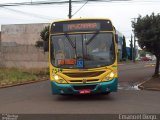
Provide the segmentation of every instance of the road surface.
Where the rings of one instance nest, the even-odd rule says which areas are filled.
[[[52,95],[50,89],[50,85],[49,81],[45,81],[36,83],[13,87],[0,89],[0,113],[24,113],[28,114],[33,113],[31,114],[41,113],[46,114],[44,113],[51,114],[90,114],[106,114],[113,113],[117,114],[122,113],[160,113],[160,92],[156,91],[137,90],[132,87],[147,79],[153,74],[154,70],[154,66],[150,63],[140,63],[136,64],[125,64],[127,65],[121,64],[119,66],[119,88],[118,92],[112,93],[109,95],[100,95],[78,96],[68,96]]]

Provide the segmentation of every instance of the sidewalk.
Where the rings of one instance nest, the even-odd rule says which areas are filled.
[[[138,86],[140,89],[145,90],[153,90],[160,91],[160,77],[158,78],[150,78],[149,80],[145,81]]]

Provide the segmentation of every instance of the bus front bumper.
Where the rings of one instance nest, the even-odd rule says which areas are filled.
[[[118,79],[116,78],[112,79],[114,80],[103,82],[94,83],[82,84],[60,84],[53,81],[51,81],[52,94],[90,94],[105,93],[116,92],[117,90]]]

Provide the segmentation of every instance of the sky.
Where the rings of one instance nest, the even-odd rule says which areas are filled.
[[[95,18],[93,17],[100,18],[109,18],[111,19],[113,24],[116,28],[119,31],[126,37],[127,45],[128,46],[129,45],[129,41],[131,34],[133,34],[131,25],[131,21],[133,21],[133,18],[137,18],[139,15],[144,16],[148,14],[149,15],[153,12],[156,14],[160,13],[160,0],[141,0],[121,1],[107,2],[110,0],[106,0],[106,2],[100,2],[98,2],[98,0],[94,2],[87,2],[85,1],[81,3],[73,3],[72,6],[72,14],[77,13],[72,17],[75,18]],[[20,6],[4,7],[0,7],[0,26],[5,24],[19,24],[40,23],[49,23],[55,20],[63,19],[67,19],[68,17],[68,4],[54,4],[50,5],[42,5],[34,6],[36,5],[28,6]],[[50,1],[61,1],[59,0],[0,0],[0,4],[9,3],[25,2]],[[1,26],[0,29],[1,31]]]

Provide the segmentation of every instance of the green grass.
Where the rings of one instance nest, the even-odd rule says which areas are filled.
[[[48,74],[48,69],[24,69],[8,68],[10,69],[4,68],[0,68],[0,86],[2,86],[14,84],[22,83],[30,81],[36,81],[41,80],[46,77],[47,79],[47,77],[49,73]]]

